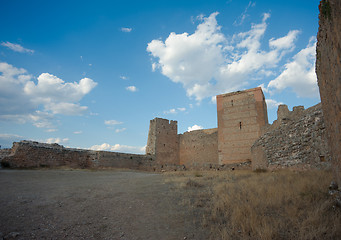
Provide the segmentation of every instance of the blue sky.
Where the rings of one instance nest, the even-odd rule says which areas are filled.
[[[245,1],[241,0],[209,1],[167,1],[30,1],[0,0],[0,146],[10,147],[12,142],[25,139],[51,143],[55,142],[71,147],[139,153],[143,153],[148,134],[149,121],[155,117],[177,120],[179,133],[193,129],[217,127],[215,95],[228,92],[262,86],[267,100],[269,121],[276,120],[277,104],[284,103],[291,107],[299,105],[309,107],[320,102],[314,69],[316,36],[318,28],[318,0],[286,1]]]

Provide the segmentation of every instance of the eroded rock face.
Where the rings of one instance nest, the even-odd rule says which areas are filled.
[[[322,105],[323,110],[328,141],[330,148],[330,152],[332,157],[333,167],[339,187],[341,186],[341,114],[341,0],[321,0],[319,7],[320,11],[319,20],[319,29],[317,37],[316,64],[316,70]]]

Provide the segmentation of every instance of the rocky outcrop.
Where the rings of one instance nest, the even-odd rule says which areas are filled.
[[[320,11],[319,20],[319,28],[317,38],[316,63],[316,70],[322,105],[325,121],[327,136],[333,163],[333,169],[340,189],[341,187],[341,0],[322,0],[319,7]]]
[[[264,134],[255,142],[251,149],[252,153],[252,167],[255,171],[256,169],[295,168],[301,169],[324,168],[330,168],[330,158],[327,143],[321,103],[305,110],[302,106],[294,107],[294,111],[289,111],[286,105],[279,106],[278,113],[278,119],[266,129]]]

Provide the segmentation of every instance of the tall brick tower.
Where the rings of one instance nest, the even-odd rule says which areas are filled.
[[[149,129],[148,140],[146,150],[146,154],[155,155],[156,159],[159,164],[179,164],[179,145],[177,131],[177,121],[170,121],[166,119],[159,118],[155,118],[150,121],[150,125]]]
[[[251,147],[255,141],[260,137],[262,127],[268,124],[267,109],[263,93],[260,87],[252,89],[219,95],[217,97],[218,134],[218,152],[219,164],[224,164],[244,162],[250,160],[251,160]]]

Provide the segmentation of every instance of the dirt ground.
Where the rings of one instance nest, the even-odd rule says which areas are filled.
[[[162,175],[149,173],[125,171],[49,170],[0,170],[0,239],[15,235],[15,239],[154,239],[207,239],[208,232],[200,226],[199,219],[199,213],[192,210],[184,205],[186,195],[178,191],[174,191],[171,183],[166,183]]]

